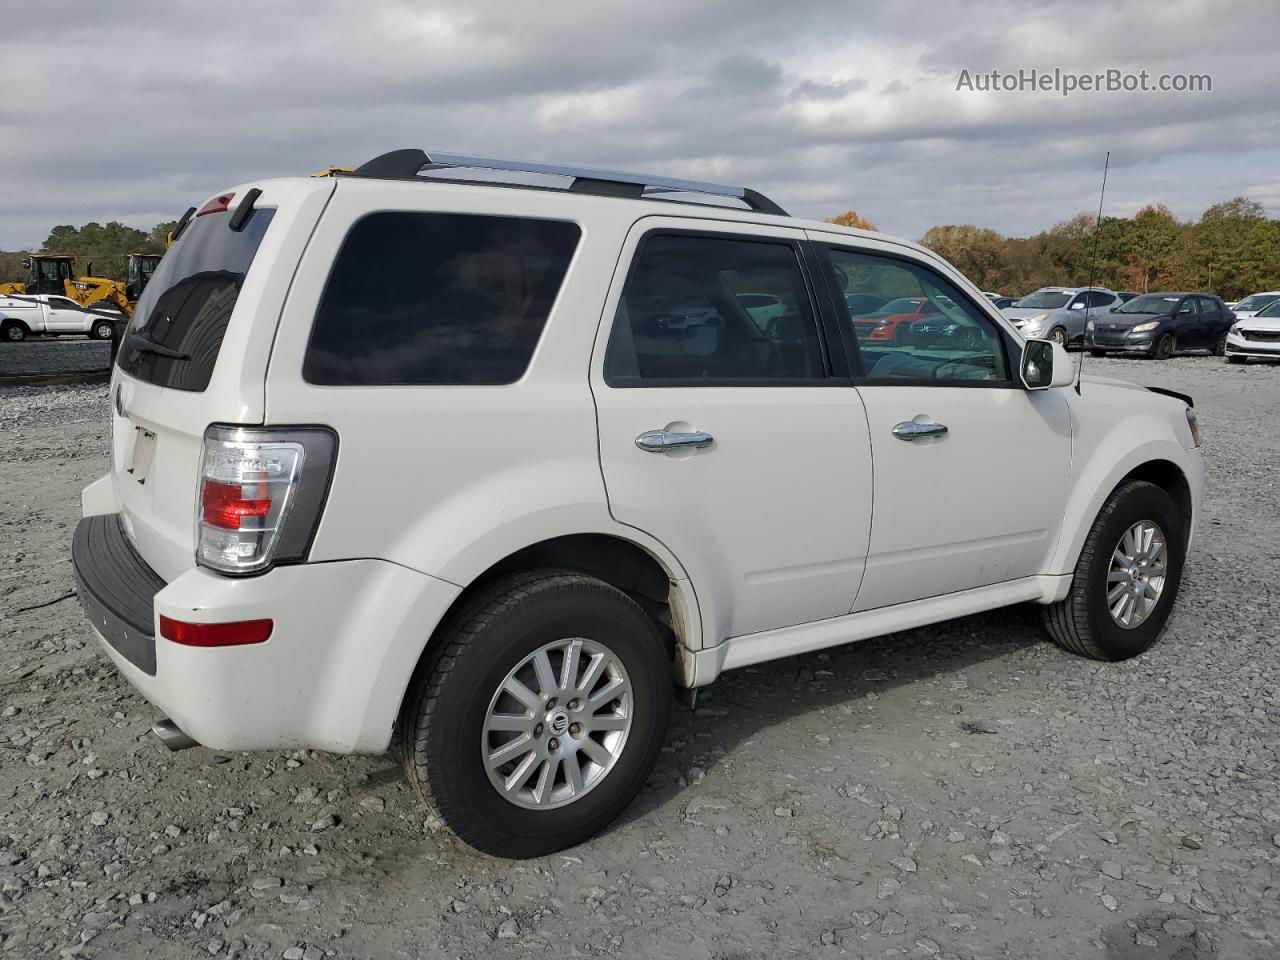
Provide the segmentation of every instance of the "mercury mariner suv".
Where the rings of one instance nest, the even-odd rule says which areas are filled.
[[[1110,661],[1134,656],[1153,644],[1169,618],[1198,513],[1203,469],[1190,397],[1074,373],[1061,344],[1025,338],[956,270],[924,247],[869,232],[795,219],[753,189],[594,170],[410,151],[387,153],[354,170],[237,185],[187,212],[124,334],[110,384],[111,472],[87,487],[72,550],[82,604],[109,658],[163,715],[155,730],[171,747],[397,753],[422,798],[466,843],[493,854],[527,858],[581,842],[614,820],[645,783],[660,748],[673,694],[707,686],[725,671],[1020,602],[1042,604],[1049,637],[1071,652]],[[888,341],[859,340],[847,304],[862,296],[927,300],[937,313]]]

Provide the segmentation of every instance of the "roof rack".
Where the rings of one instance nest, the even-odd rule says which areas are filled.
[[[422,179],[420,174],[425,171],[464,168],[544,175],[571,178],[570,191],[607,196],[640,199],[663,193],[692,193],[740,200],[753,211],[787,217],[786,211],[764,195],[750,188],[585,167],[566,166],[534,162],[479,157],[409,148],[385,153],[368,161],[345,175],[359,177],[385,179]],[[494,182],[506,186],[529,186],[525,184]],[[332,170],[336,175],[343,176],[344,171]]]

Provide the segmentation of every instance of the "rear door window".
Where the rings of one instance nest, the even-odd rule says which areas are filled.
[[[319,304],[303,366],[304,379],[315,385],[496,385],[513,383],[525,374],[580,238],[580,228],[572,222],[475,215],[413,212],[379,212],[364,217],[352,227],[335,261]]]
[[[275,212],[267,207],[256,210],[239,233],[228,228],[229,213],[206,214],[192,220],[160,262],[137,305],[118,356],[118,366],[133,377],[164,387],[199,392],[207,387],[215,365],[226,328],[246,276]],[[162,355],[175,351],[179,357]]]
[[[657,233],[644,238],[618,306],[604,363],[605,382],[614,387],[773,385],[824,379],[826,370],[817,322],[796,245],[783,240]]]

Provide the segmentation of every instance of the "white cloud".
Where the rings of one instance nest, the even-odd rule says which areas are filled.
[[[1161,201],[1183,218],[1250,188],[1274,206],[1280,111],[1274,97],[1274,7],[1268,2],[1181,0],[1156,7],[1087,0],[984,4],[744,0],[524,3],[354,3],[343,0],[232,0],[216,5],[135,0],[126,7],[49,0],[41,16],[60,24],[57,37],[12,35],[0,66],[0,249],[40,242],[52,224],[117,219],[143,226],[168,218],[231,182],[353,163],[400,145],[564,161],[749,183],[800,215],[828,216],[853,206],[888,231],[915,237],[935,223],[973,222],[1013,234],[1034,231],[1092,206],[1104,151],[1111,149],[1114,213]],[[1030,68],[1091,72],[1108,69],[1212,73],[1212,94],[967,93],[954,90],[959,71]]]

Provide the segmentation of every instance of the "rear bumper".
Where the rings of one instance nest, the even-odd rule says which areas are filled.
[[[283,566],[257,577],[227,578],[193,567],[165,585],[123,538],[107,537],[109,525],[120,531],[116,516],[86,517],[77,528],[73,556],[84,608],[109,657],[138,691],[199,743],[222,750],[309,748],[345,753],[376,753],[386,750],[405,689],[427,639],[460,590],[454,585],[378,559]],[[156,637],[159,615],[189,622],[213,623],[266,618],[275,622],[270,639],[261,644],[216,648],[187,647]],[[112,565],[123,568],[110,579],[101,572]]]

